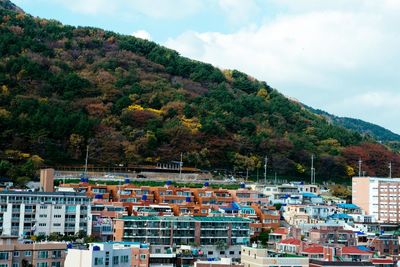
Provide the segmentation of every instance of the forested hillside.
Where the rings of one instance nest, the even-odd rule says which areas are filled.
[[[0,176],[17,177],[29,177],[33,175],[32,169],[41,165],[82,164],[86,149],[89,143],[90,163],[105,166],[113,166],[117,164],[151,164],[179,159],[179,155],[183,151],[185,164],[207,169],[221,168],[254,171],[262,166],[262,158],[268,154],[270,170],[281,175],[304,177],[309,175],[309,165],[311,154],[316,154],[317,179],[345,179],[353,175],[359,156],[363,157],[365,169],[369,175],[387,175],[387,162],[393,161],[395,175],[400,175],[400,157],[381,145],[368,142],[358,133],[330,124],[325,117],[312,113],[299,104],[291,101],[270,86],[236,70],[223,71],[210,65],[182,57],[175,51],[163,47],[155,43],[94,28],[66,26],[56,21],[35,18],[16,9],[0,9],[0,149],[1,155]],[[1,1],[0,5],[6,6],[10,2]]]

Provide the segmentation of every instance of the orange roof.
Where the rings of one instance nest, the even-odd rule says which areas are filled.
[[[356,254],[354,255],[365,254],[363,255],[373,254],[373,252],[369,251],[362,250],[356,247],[343,247],[342,250],[342,254]]]
[[[288,234],[288,229],[284,227],[280,227],[276,229],[271,233],[274,234],[279,235],[283,235]]]
[[[294,238],[288,238],[286,239],[281,241],[280,244],[286,244],[295,245],[297,246],[301,244],[301,240]]]
[[[314,246],[310,247],[303,249],[302,253],[313,254],[323,254],[323,247],[321,246]]]

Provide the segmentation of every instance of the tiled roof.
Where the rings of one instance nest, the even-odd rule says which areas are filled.
[[[367,251],[360,249],[356,247],[343,247],[342,250],[342,254],[356,254],[354,255],[365,254],[363,255],[373,254],[373,252],[369,251]]]
[[[299,245],[301,244],[301,240],[294,238],[288,238],[286,239],[281,241],[280,244],[286,244],[295,245]]]
[[[278,227],[280,228],[275,229],[274,232],[271,233],[273,234],[281,235],[288,234],[288,229],[283,227]]]
[[[321,246],[314,246],[310,247],[303,249],[302,253],[313,254],[323,254],[323,247]]]

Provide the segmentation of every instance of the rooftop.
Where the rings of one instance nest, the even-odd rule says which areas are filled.
[[[219,217],[221,216],[215,217],[200,217],[194,216],[196,217],[186,216],[124,216],[121,218],[116,220],[133,221],[189,221],[210,222],[251,222],[251,220],[249,219],[244,218],[240,217]]]

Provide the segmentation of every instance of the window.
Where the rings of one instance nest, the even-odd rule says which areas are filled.
[[[14,263],[13,262],[12,267],[19,267],[19,263]]]
[[[13,257],[19,257],[20,255],[19,251],[14,251],[13,253]]]
[[[41,205],[40,208],[41,209],[47,209],[47,206],[45,206]]]
[[[61,267],[61,262],[52,262],[51,267]]]
[[[0,267],[8,267],[8,264],[0,264]]]
[[[8,252],[0,252],[0,260],[8,260]]]
[[[213,255],[213,251],[208,251],[208,255]]]
[[[32,256],[32,252],[30,251],[25,251],[24,255],[25,253],[25,256],[30,257],[28,256]]]
[[[59,214],[56,214],[55,213],[54,218],[60,218],[63,217]]]
[[[62,206],[54,206],[54,209],[62,209]]]
[[[101,258],[95,257],[94,261],[94,265],[103,265],[103,258]]]
[[[118,256],[114,256],[113,259],[113,265],[118,265],[119,263],[119,257]]]
[[[145,254],[141,254],[140,256],[140,260],[145,260],[146,259],[146,255]]]
[[[56,250],[52,252],[52,258],[61,258],[61,250]]]
[[[229,255],[234,255],[234,251],[229,251]]]
[[[36,267],[48,267],[48,263],[46,262],[40,262],[36,264]]]
[[[48,257],[48,251],[39,251],[38,254],[38,258],[41,259],[47,259]]]
[[[129,262],[129,258],[128,255],[123,255],[125,256],[120,256],[120,262],[123,263],[128,263]]]

